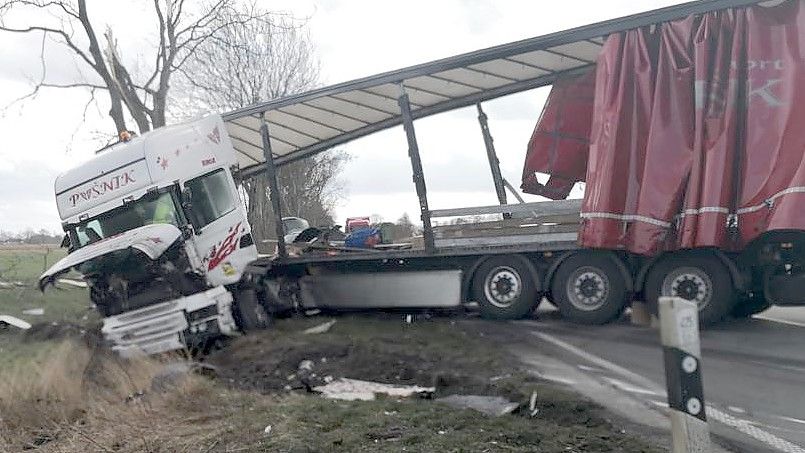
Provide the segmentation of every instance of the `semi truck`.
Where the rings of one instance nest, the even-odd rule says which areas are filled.
[[[752,314],[772,304],[803,305],[805,281],[802,147],[805,136],[795,126],[799,105],[801,62],[786,44],[801,34],[796,25],[805,10],[801,1],[702,0],[473,52],[270,101],[160,129],[113,146],[56,179],[56,198],[70,248],[70,254],[40,277],[42,288],[68,270],[77,269],[89,282],[91,298],[104,317],[103,333],[121,354],[154,353],[196,345],[213,338],[265,327],[271,312],[290,309],[453,308],[474,304],[485,319],[515,319],[527,315],[544,300],[557,305],[565,319],[579,323],[602,324],[617,318],[636,299],[653,306],[660,295],[674,295],[698,302],[703,323]],[[289,249],[288,240],[278,240],[275,255],[258,256],[237,183],[248,178],[267,178],[270,194],[278,194],[277,175],[283,166],[396,125],[407,142],[414,185],[419,201],[422,232],[418,247],[370,249],[313,247],[320,237],[308,234],[309,244]],[[450,209],[430,209],[414,120],[471,106],[475,107],[499,205]],[[553,84],[554,88],[529,146],[522,188],[556,200],[508,205],[507,189],[519,197],[502,175],[483,102]],[[282,209],[278,197],[271,196],[277,238],[284,238]],[[587,182],[583,200],[566,200],[569,184]],[[475,223],[435,225],[434,219],[479,218]],[[757,78],[755,70],[780,72],[774,78]],[[535,172],[552,174],[548,182],[541,185]],[[770,99],[789,99],[785,104],[765,103]]]

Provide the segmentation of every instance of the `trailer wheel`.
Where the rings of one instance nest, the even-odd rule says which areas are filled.
[[[236,321],[241,330],[246,333],[267,328],[269,324],[269,316],[266,310],[258,300],[256,291],[252,288],[234,290],[235,302],[235,314]]]
[[[520,255],[494,256],[483,262],[476,271],[473,277],[472,288],[473,299],[479,303],[481,316],[488,319],[508,320],[522,318],[534,309],[538,301],[537,273],[534,267],[528,259]]]
[[[656,314],[658,310],[658,299],[662,296],[677,296],[697,303],[699,308],[699,319],[701,325],[709,325],[717,322],[729,315],[736,302],[736,294],[729,271],[723,263],[714,255],[707,253],[683,253],[673,255],[659,261],[649,272],[646,280],[645,291],[646,299],[652,312]]]
[[[573,322],[585,324],[603,324],[618,318],[625,308],[628,293],[625,279],[621,271],[610,255],[605,252],[589,251],[582,251],[567,258],[558,268],[552,283],[552,296],[564,318]]]

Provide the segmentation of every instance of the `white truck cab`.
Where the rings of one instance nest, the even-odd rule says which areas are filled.
[[[194,346],[213,336],[237,334],[241,316],[232,306],[240,297],[253,313],[258,309],[252,289],[239,290],[244,268],[258,257],[243,204],[231,172],[236,163],[234,151],[222,121],[217,115],[210,115],[190,122],[164,127],[105,149],[90,160],[60,175],[55,182],[56,202],[70,245],[70,253],[40,277],[41,289],[72,268],[81,273],[89,284],[91,299],[103,316],[103,334],[122,355],[149,354]]]

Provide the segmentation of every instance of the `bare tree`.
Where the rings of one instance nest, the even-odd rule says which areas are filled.
[[[128,130],[127,121],[131,118],[141,133],[165,124],[172,76],[183,68],[199,48],[212,41],[218,40],[234,29],[251,24],[270,24],[275,17],[272,13],[252,7],[240,7],[235,0],[214,0],[205,3],[180,0],[153,0],[155,32],[159,40],[150,61],[154,61],[142,77],[136,77],[135,63],[126,63],[112,29],[107,26],[100,35],[96,24],[90,19],[86,0],[0,0],[0,31],[15,33],[39,33],[43,36],[40,57],[43,66],[41,77],[26,98],[34,97],[42,88],[79,88],[88,90],[92,102],[98,89],[107,92],[110,104],[109,114],[117,131]],[[51,81],[47,76],[44,54],[48,36],[74,55],[83,68],[91,69],[92,76],[66,83]],[[26,17],[36,17],[36,23],[13,24],[11,18],[13,12],[27,13]]]
[[[201,45],[180,72],[184,75],[179,82],[180,86],[174,93],[177,97],[173,105],[178,107],[178,116],[203,110],[234,109],[258,102],[286,96],[314,88],[317,84],[319,71],[312,44],[304,28],[304,22],[286,16],[272,22],[254,21],[239,27],[226,28],[220,36]],[[332,151],[287,165],[279,169],[278,179],[280,202],[283,215],[306,218],[313,226],[332,223],[332,212],[343,189],[336,179],[348,157],[344,152]],[[255,177],[242,182],[247,201],[249,217],[255,237],[259,240],[275,237],[274,220],[266,177]],[[218,20],[225,23],[232,20],[222,15]]]

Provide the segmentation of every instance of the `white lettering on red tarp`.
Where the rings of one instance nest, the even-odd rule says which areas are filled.
[[[88,201],[102,196],[109,192],[112,192],[136,182],[134,175],[134,168],[123,173],[109,177],[108,179],[100,181],[95,181],[91,187],[72,193],[68,198],[72,206],[75,207],[79,201]]]
[[[764,82],[759,80],[757,83],[752,78],[747,81],[748,85],[747,90],[747,99],[750,100],[756,96],[760,97],[769,107],[779,107],[786,104],[772,92],[772,88],[782,82],[782,79],[769,79]],[[761,86],[757,85],[764,84]]]
[[[718,118],[723,116],[729,102],[737,97],[739,86],[735,78],[725,82],[714,80],[707,81],[697,80],[694,85],[695,105],[696,110],[707,109],[706,117]],[[778,78],[761,80],[751,78],[746,80],[746,101],[751,101],[755,98],[760,98],[768,107],[776,108],[787,104],[772,90],[784,80]]]

